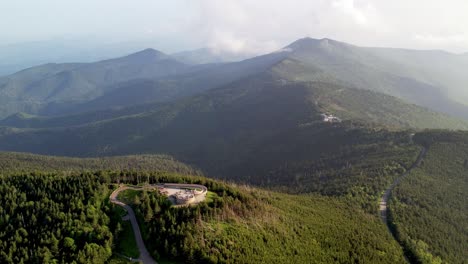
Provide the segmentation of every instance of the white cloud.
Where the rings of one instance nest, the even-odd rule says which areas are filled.
[[[209,47],[219,51],[225,50],[230,52],[237,53],[244,51],[247,47],[246,46],[246,41],[235,37],[232,32],[228,32],[214,31],[208,44]]]
[[[337,9],[337,11],[342,13],[342,14],[350,16],[354,21],[356,23],[360,25],[365,25],[368,21],[367,17],[363,11],[355,6],[354,1],[355,0],[334,0],[336,1],[332,1],[332,7],[336,9]]]
[[[448,0],[444,1],[432,0],[395,0],[391,1],[383,0],[291,0],[287,1],[269,0],[225,0],[221,1],[213,0],[201,0],[199,6],[201,15],[195,25],[201,29],[191,36],[219,49],[226,49],[232,51],[264,52],[276,50],[298,38],[309,36],[315,38],[326,37],[365,46],[388,46],[421,49],[446,49],[452,51],[464,51],[468,50],[466,35],[468,31],[468,0]]]

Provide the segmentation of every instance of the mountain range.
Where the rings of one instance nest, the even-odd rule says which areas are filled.
[[[1,111],[4,118],[0,123],[0,149],[72,156],[87,156],[148,153],[168,153],[184,161],[206,168],[215,160],[247,160],[271,140],[281,144],[281,137],[288,138],[298,134],[331,131],[349,131],[357,128],[364,129],[374,128],[395,130],[435,128],[468,129],[468,110],[462,85],[466,77],[461,70],[467,61],[463,56],[437,51],[416,51],[375,48],[363,48],[328,39],[321,40],[306,38],[297,41],[278,51],[238,62],[198,64],[185,64],[178,58],[150,49],[119,58],[92,63],[48,64],[28,69],[0,79]],[[324,113],[338,116],[344,122],[328,124],[322,121]],[[252,149],[243,157],[237,144],[248,144]],[[443,70],[444,65],[453,71]],[[302,137],[295,144],[301,144]]]
[[[197,167],[209,175],[227,177],[233,173],[246,176],[263,175],[268,171],[289,161],[313,159],[325,154],[338,155],[344,148],[376,141],[381,137],[374,129],[387,129],[391,130],[450,127],[460,129],[468,129],[467,123],[405,102],[398,98],[370,91],[351,88],[323,82],[286,82],[267,73],[230,83],[222,87],[171,102],[149,104],[120,109],[104,110],[61,117],[35,117],[20,115],[5,119],[1,125],[9,126],[0,130],[0,150],[16,151],[65,156],[92,156],[151,153],[167,154]],[[341,118],[343,122],[331,123],[323,122],[322,113],[332,113]]]
[[[91,199],[102,205],[106,204],[109,183],[176,182],[194,182],[207,185],[210,190],[206,205],[169,210],[174,216],[162,212],[166,199],[159,199],[161,205],[150,205],[145,195],[132,197],[139,216],[146,243],[159,250],[152,253],[158,259],[160,251],[175,260],[197,260],[212,263],[233,258],[240,261],[257,256],[259,263],[267,257],[282,263],[289,261],[303,263],[317,258],[319,263],[339,262],[401,263],[404,257],[416,263],[448,261],[454,263],[467,258],[461,245],[467,240],[462,231],[466,216],[463,212],[464,177],[468,169],[467,132],[453,130],[468,130],[468,77],[464,72],[468,63],[468,56],[444,52],[360,47],[334,40],[304,38],[272,53],[245,59],[231,57],[232,62],[208,49],[169,55],[150,48],[119,58],[89,63],[44,64],[0,78],[0,151],[0,172],[7,173],[8,199],[18,199],[19,208],[23,208],[27,196],[9,195],[20,190],[26,193],[32,189],[33,182],[77,181],[72,190],[78,195],[86,188],[97,194]],[[389,185],[398,194],[389,201],[388,222],[380,223],[377,207],[381,194]],[[220,178],[237,184],[163,173],[163,170]],[[22,238],[20,232],[5,235],[17,237],[2,246],[9,248]],[[251,188],[249,184],[291,194],[282,194]],[[194,219],[180,224],[193,210]],[[243,248],[233,247],[241,236]],[[259,251],[250,251],[255,243],[263,248]],[[63,174],[36,174],[36,170]],[[24,218],[21,209],[14,220]],[[276,255],[284,246],[289,245],[283,254]],[[61,200],[70,200],[67,191]],[[12,259],[4,253],[0,259]],[[87,203],[77,202],[76,209]],[[298,244],[307,246],[294,251]],[[122,243],[123,237],[117,237],[117,243]],[[67,157],[38,156],[42,154]],[[12,225],[4,230],[16,230]],[[439,240],[450,236],[453,240]]]
[[[149,49],[120,58],[93,63],[65,64],[48,64],[28,69],[0,79],[0,93],[1,97],[0,117],[5,117],[18,112],[43,115],[60,115],[153,102],[165,102],[221,86],[229,83],[261,72],[272,71],[278,77],[291,81],[321,81],[385,93],[436,111],[467,119],[468,95],[464,85],[468,80],[463,70],[468,66],[468,61],[465,56],[436,51],[417,51],[376,48],[363,48],[327,39],[317,40],[308,38],[299,40],[279,51],[238,62],[190,65],[181,62],[180,56],[169,56],[155,50]]]

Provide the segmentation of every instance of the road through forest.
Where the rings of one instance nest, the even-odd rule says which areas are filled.
[[[396,179],[394,181],[384,192],[381,198],[380,203],[379,209],[380,215],[382,221],[387,227],[389,231],[395,239],[397,239],[396,238],[393,232],[391,231],[390,224],[388,221],[388,208],[387,204],[389,199],[391,195],[391,193],[395,186],[397,186],[412,170],[420,165],[423,159],[426,154],[427,150],[425,147],[423,147],[417,159],[407,171],[401,175]]]
[[[185,184],[169,183],[161,184],[149,185],[141,187],[136,187],[121,185],[118,189],[114,190],[110,196],[110,201],[124,208],[128,213],[131,223],[136,241],[140,254],[139,259],[133,261],[140,261],[145,264],[155,264],[157,263],[151,256],[147,250],[141,235],[141,232],[134,212],[132,208],[128,205],[122,202],[117,199],[119,192],[129,189],[134,190],[141,191],[145,189],[150,190],[160,187],[193,188],[198,188],[202,190],[202,193],[206,194],[207,190],[206,186],[195,184]]]
[[[140,254],[139,259],[135,261],[140,261],[145,264],[158,264],[151,256],[147,250],[141,235],[140,229],[134,212],[132,208],[128,205],[118,200],[117,199],[118,194],[122,191],[129,189],[136,189],[136,188],[125,186],[121,186],[111,193],[110,200],[111,202],[120,206],[124,208],[128,213],[131,223],[136,241]]]

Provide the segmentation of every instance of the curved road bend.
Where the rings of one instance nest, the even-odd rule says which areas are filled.
[[[132,208],[126,204],[118,200],[117,199],[118,194],[122,191],[129,189],[141,190],[141,188],[136,188],[124,186],[120,186],[119,188],[113,191],[110,197],[111,202],[120,206],[124,208],[128,213],[131,223],[136,241],[140,254],[139,259],[135,261],[140,261],[145,264],[158,264],[153,259],[147,250],[143,241],[137,220],[134,212]]]
[[[386,189],[381,198],[379,206],[379,210],[381,218],[383,222],[387,227],[389,231],[395,239],[396,239],[390,228],[390,224],[388,221],[388,209],[387,204],[390,197],[391,193],[395,186],[397,186],[412,170],[420,165],[423,159],[426,154],[427,150],[425,147],[423,147],[417,159],[407,171],[401,175]]]

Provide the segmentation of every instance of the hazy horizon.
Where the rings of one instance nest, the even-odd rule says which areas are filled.
[[[162,1],[141,0],[136,3],[122,0],[114,0],[67,2],[55,0],[31,1],[19,0],[0,3],[0,13],[2,20],[0,27],[2,34],[0,45],[0,76],[7,75],[23,69],[47,63],[82,62],[91,62],[123,56],[148,48],[152,48],[168,54],[205,48],[209,48],[220,54],[231,54],[231,58],[246,58],[269,53],[282,48],[299,39],[306,37],[317,39],[327,38],[364,47],[380,47],[422,50],[441,50],[456,54],[468,54],[468,18],[464,15],[468,9],[468,1],[452,0],[441,3],[435,0],[425,1],[419,0],[408,2],[401,0],[393,1],[347,0],[318,0],[268,1],[228,0],[220,2],[213,0],[190,1],[186,0]]]
[[[289,1],[237,1],[229,0],[221,2],[210,0],[193,1],[181,0],[167,2],[163,1],[139,1],[138,3],[118,0],[67,2],[52,0],[34,2],[19,0],[0,4],[0,12],[3,22],[0,26],[3,36],[1,48],[10,45],[32,42],[68,42],[73,41],[103,45],[126,43],[139,48],[148,47],[171,53],[205,47],[238,53],[258,54],[270,52],[280,48],[299,38],[308,37],[320,39],[327,38],[354,44],[359,46],[400,48],[424,50],[443,50],[455,53],[468,53],[468,18],[464,15],[468,9],[468,2],[460,0],[445,1],[443,4],[436,0],[424,1],[402,1],[337,0],[329,1],[320,0],[308,1],[301,0]]]

